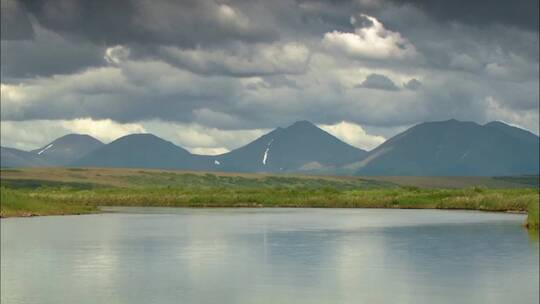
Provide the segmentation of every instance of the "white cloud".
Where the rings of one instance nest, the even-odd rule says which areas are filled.
[[[119,64],[128,59],[130,52],[129,48],[123,46],[117,45],[117,46],[106,48],[105,53],[104,59],[110,64]]]
[[[387,139],[381,136],[372,135],[368,134],[360,125],[349,122],[343,121],[333,125],[319,125],[320,128],[333,135],[345,142],[356,147],[367,150],[371,150],[381,144]]]
[[[236,130],[224,130],[216,128],[208,127],[198,124],[186,124],[158,121],[143,122],[145,129],[152,133],[171,141],[195,154],[205,154],[212,155],[221,154],[244,145],[250,142],[268,132],[270,130],[264,129]]]
[[[373,17],[363,14],[359,17],[370,23],[366,26],[362,27],[357,27],[353,33],[336,31],[326,33],[322,40],[322,45],[331,50],[336,50],[354,58],[373,58],[377,59],[396,58],[400,59],[402,58],[411,57],[416,55],[416,49],[407,39],[403,38],[399,32],[394,32],[386,29],[380,21]],[[360,23],[358,19],[353,16],[351,22],[355,27]]]
[[[205,155],[218,155],[226,153],[231,151],[223,147],[211,148],[198,147],[200,148],[192,148],[191,147],[190,152],[194,154]]]
[[[17,88],[20,86],[14,85],[0,84],[0,94],[2,97],[0,101],[2,104],[13,103],[19,103],[23,101],[25,97],[24,91]]]
[[[486,122],[491,121],[501,121],[506,123],[512,125],[528,130],[538,135],[540,131],[538,113],[530,111],[517,111],[510,109],[506,107],[498,100],[492,96],[488,96],[485,100],[486,106]]]
[[[90,118],[79,118],[81,119],[68,120],[64,120],[59,123],[67,130],[74,133],[87,134],[97,138],[105,142],[109,142],[126,135],[134,133],[146,133],[145,129],[141,124],[135,123],[127,123],[123,124],[115,122],[109,119],[98,120],[94,120]]]
[[[107,143],[122,136],[133,133],[146,133],[145,128],[140,124],[132,123],[124,124],[118,123],[108,119],[100,120],[93,120],[89,118],[82,118],[71,120],[38,120],[16,121],[1,121],[1,145],[26,150],[35,149],[44,145],[61,136],[72,133],[87,134]]]
[[[241,30],[248,30],[251,24],[249,18],[243,14],[241,12],[226,4],[217,4],[217,19],[221,25],[225,26],[229,26]]]
[[[67,134],[67,131],[58,124],[51,125],[50,121],[36,120],[38,121],[0,121],[0,130],[1,146],[11,147],[24,150],[29,150],[38,148],[43,146],[54,139],[63,135]]]

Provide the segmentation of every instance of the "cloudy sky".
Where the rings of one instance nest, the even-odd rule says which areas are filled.
[[[222,153],[242,145],[278,126],[287,126],[298,120],[309,120],[354,146],[370,149],[399,132],[419,122],[454,118],[482,124],[494,120],[501,120],[539,133],[539,31],[538,0],[495,1],[397,0],[258,0],[96,0],[92,1],[72,0],[41,1],[1,0],[1,145],[27,149],[36,148],[65,133],[87,133],[107,142],[125,134],[139,132],[153,133],[197,153]]]

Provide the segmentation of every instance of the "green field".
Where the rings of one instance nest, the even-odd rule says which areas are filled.
[[[14,216],[91,213],[99,211],[98,206],[154,206],[189,207],[275,207],[368,208],[425,208],[529,212],[528,227],[538,227],[538,203],[539,199],[538,180],[537,176],[512,178],[470,177],[347,177],[217,173],[124,169],[56,169],[10,169],[1,171],[1,217]]]

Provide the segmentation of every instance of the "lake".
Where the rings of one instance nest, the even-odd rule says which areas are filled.
[[[6,304],[37,303],[312,303],[539,303],[539,243],[522,228],[525,215],[459,211],[364,209],[195,209],[173,208],[108,208],[109,213],[91,215],[1,219],[1,302]]]

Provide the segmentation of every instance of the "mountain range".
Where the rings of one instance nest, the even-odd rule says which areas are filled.
[[[539,175],[539,137],[531,132],[500,122],[491,122],[485,125],[454,120],[443,121],[421,123],[393,137],[369,152],[349,145],[307,121],[299,121],[286,128],[279,127],[248,144],[224,154],[212,156],[192,154],[187,150],[152,134],[132,134],[117,139],[107,145],[88,135],[71,134],[61,137],[37,150],[25,151],[5,147],[1,147],[1,167],[43,167],[50,166],[147,168],[242,172],[298,172],[318,174],[450,176]]]

